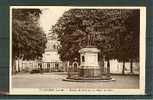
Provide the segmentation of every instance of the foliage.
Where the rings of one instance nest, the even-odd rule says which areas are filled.
[[[45,45],[47,40],[45,35],[41,28],[40,28],[38,23],[39,17],[40,13],[41,15],[41,10],[39,9],[12,9],[12,48],[13,54],[12,52],[13,58],[20,58],[28,60],[38,59],[42,57],[42,53],[44,53]]]
[[[128,18],[125,22],[125,26],[126,30],[124,33],[120,34],[120,36],[119,40],[120,46],[118,50],[117,48],[118,56],[117,58],[122,61],[128,61],[132,59],[138,60],[139,56],[139,42],[140,34],[139,36],[140,32],[139,34],[140,26],[140,14],[139,10],[135,10]]]
[[[131,50],[129,54],[133,55],[134,52],[130,49],[128,48],[133,48],[133,45],[139,45],[138,39],[135,41],[138,41],[133,43],[135,44],[131,44],[133,39],[135,38],[139,38],[139,27],[139,23],[135,22],[133,18],[134,16],[135,18],[135,11],[137,10],[123,9],[70,9],[69,11],[65,12],[61,18],[58,21],[56,25],[52,27],[53,33],[57,34],[58,35],[58,39],[60,42],[61,47],[59,48],[59,52],[60,56],[63,61],[72,61],[75,57],[79,59],[79,55],[78,51],[82,48],[87,46],[88,40],[88,34],[92,34],[92,35],[94,39],[94,46],[95,46],[101,50],[100,57],[102,58],[104,55],[106,59],[120,59],[120,60],[126,57],[125,55],[128,50]],[[135,47],[135,52],[137,52],[139,47]],[[133,25],[137,28],[132,28],[134,27],[131,25]],[[129,46],[129,41],[131,42]],[[136,35],[135,31],[137,31]],[[138,15],[136,18],[139,17]]]

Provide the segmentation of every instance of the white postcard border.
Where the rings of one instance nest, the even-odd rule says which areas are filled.
[[[145,95],[145,70],[146,50],[146,7],[142,6],[120,6],[122,7],[118,6],[96,7],[91,7],[73,6],[10,6],[10,63],[9,68],[10,66],[9,75],[9,94],[12,95]],[[34,8],[32,9],[39,8],[43,9],[46,8],[51,8],[49,7],[57,8],[57,7],[62,9],[63,8],[67,7],[68,9],[73,8],[80,9],[90,9],[92,8],[99,9],[97,8],[102,9],[140,9],[140,64],[139,87],[141,88],[137,89],[100,89],[96,90],[89,89],[85,89],[81,91],[81,88],[80,90],[76,88],[77,89],[68,89],[62,88],[54,89],[50,88],[46,89],[45,88],[43,89],[25,88],[12,88],[12,66],[11,68],[12,62],[12,24],[11,26],[12,20],[12,9],[15,8],[26,8],[24,9]],[[58,91],[61,89],[63,91]]]

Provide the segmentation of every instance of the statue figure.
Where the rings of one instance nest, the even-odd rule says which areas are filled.
[[[87,46],[90,46],[88,47],[93,46],[95,45],[95,34],[88,34],[88,40],[87,38],[88,43],[87,41]]]

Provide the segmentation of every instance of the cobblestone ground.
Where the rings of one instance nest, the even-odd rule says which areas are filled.
[[[64,78],[66,78],[66,74],[60,73],[55,73],[54,71],[54,73],[34,74],[27,74],[29,73],[23,74],[17,74],[12,76],[12,88],[99,88],[106,89],[104,88],[111,89],[131,89],[129,88],[134,89],[139,88],[139,76],[123,75],[112,75],[112,79],[113,78],[117,81],[103,82],[73,82],[63,81]]]

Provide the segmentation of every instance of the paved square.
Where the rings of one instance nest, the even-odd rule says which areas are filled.
[[[65,79],[67,75],[65,73],[57,72],[52,72],[54,73],[33,74],[27,74],[29,73],[23,74],[24,73],[13,75],[12,78],[12,88],[92,88],[113,89],[138,89],[139,87],[139,76],[125,75],[112,75],[112,79],[113,78],[117,81],[103,82],[73,82],[63,81],[64,77]]]

